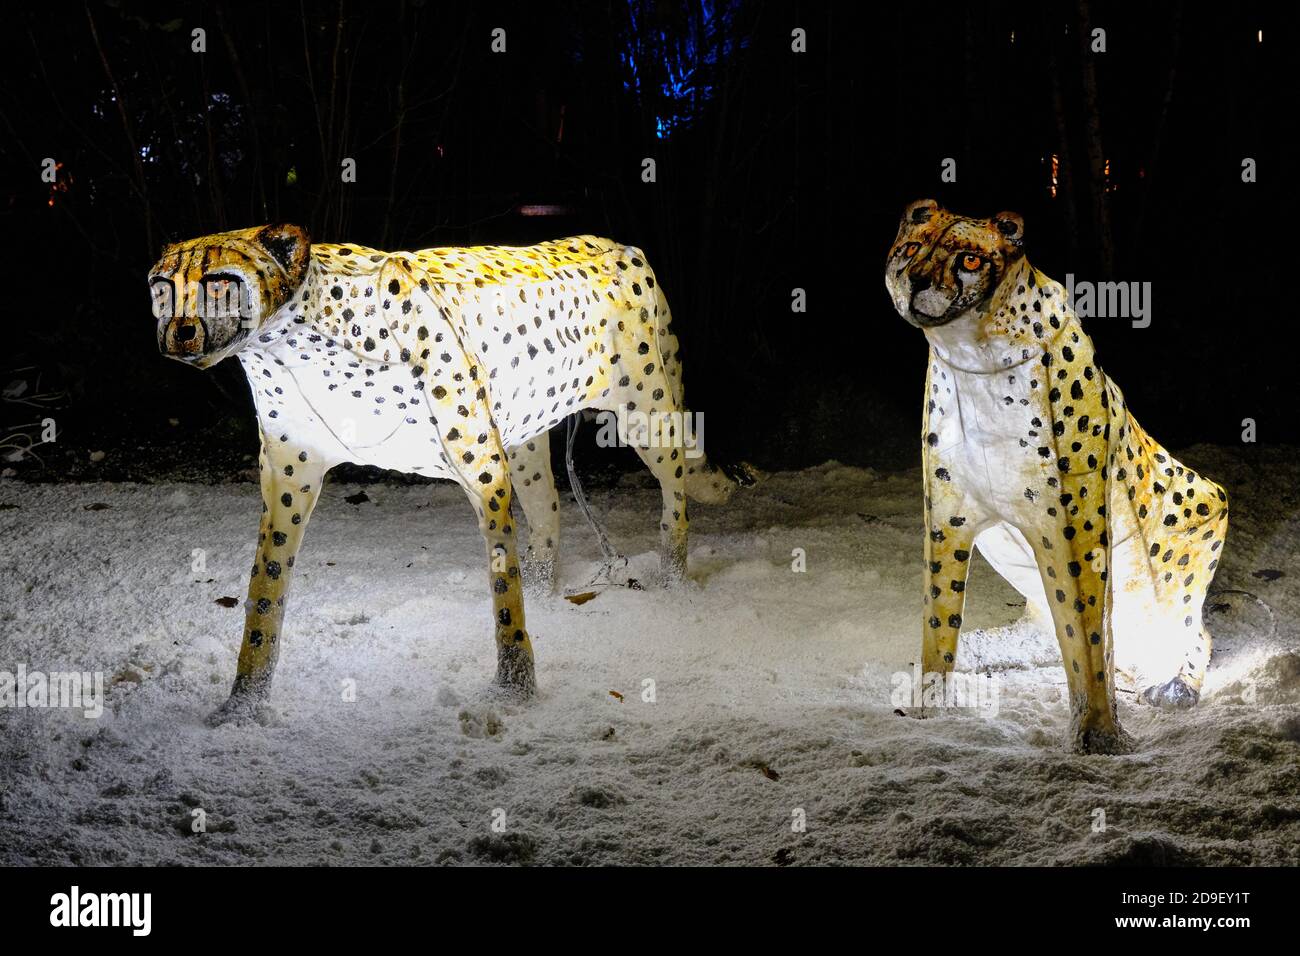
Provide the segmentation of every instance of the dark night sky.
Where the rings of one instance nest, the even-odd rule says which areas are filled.
[[[279,219],[304,223],[316,238],[395,249],[477,242],[513,243],[591,231],[644,247],[670,298],[684,349],[688,404],[706,413],[714,454],[792,467],[833,457],[853,464],[913,464],[926,345],[894,312],[883,289],[883,260],[904,204],[926,195],[972,215],[1013,208],[1026,216],[1028,257],[1050,275],[1152,282],[1151,328],[1106,319],[1089,323],[1104,369],[1119,382],[1139,420],[1164,444],[1239,443],[1243,417],[1257,419],[1260,443],[1297,442],[1293,374],[1271,371],[1268,358],[1292,353],[1291,258],[1282,224],[1294,221],[1295,78],[1275,83],[1296,36],[1269,4],[905,4],[733,2],[650,4],[629,0],[532,4],[357,3],[298,5],[98,3],[13,12],[0,99],[6,244],[25,272],[11,275],[6,381],[39,368],[43,389],[67,393],[58,410],[70,449],[134,441],[256,448],[250,401],[234,362],[205,375],[157,356],[144,276],[162,242]],[[1077,41],[1086,20],[1106,30],[1106,53],[1083,55]],[[1090,184],[1086,157],[1093,143],[1110,163],[1109,179]],[[521,203],[570,206],[564,217],[520,217]],[[1112,240],[1105,243],[1090,196],[1101,187]],[[6,432],[32,418],[30,408],[5,403]],[[56,189],[39,179],[44,156],[61,163]],[[357,159],[357,184],[337,182],[341,157]],[[1073,171],[1051,196],[1050,156]],[[1258,160],[1259,182],[1241,183],[1242,157]],[[808,313],[790,314],[792,288],[807,290]],[[792,28],[807,29],[808,53],[791,53]],[[656,158],[658,182],[640,182],[641,159]],[[939,182],[944,157],[957,159],[957,183]],[[506,29],[507,53],[490,52],[492,28]],[[193,28],[206,29],[207,52],[190,51]]]

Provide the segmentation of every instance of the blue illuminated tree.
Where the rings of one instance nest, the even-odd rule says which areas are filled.
[[[657,4],[649,0],[626,0],[627,16],[619,57],[625,71],[624,85],[654,119],[656,137],[663,138],[698,119],[716,89],[716,74],[721,63],[746,41],[733,29],[741,0],[701,0],[675,5]]]

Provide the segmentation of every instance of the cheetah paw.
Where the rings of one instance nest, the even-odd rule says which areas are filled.
[[[254,724],[265,727],[278,727],[281,723],[278,715],[264,698],[259,695],[243,694],[236,693],[231,695],[219,708],[207,717],[206,722],[209,726],[215,728],[228,724],[243,725]]]
[[[1199,701],[1199,692],[1188,685],[1180,675],[1163,684],[1150,686],[1139,695],[1141,700],[1154,706],[1170,709],[1185,709],[1193,706]]]
[[[516,644],[498,644],[498,668],[495,682],[500,693],[517,700],[523,700],[536,695],[535,667],[531,652]]]
[[[1113,731],[1089,728],[1078,733],[1075,738],[1074,747],[1075,752],[1090,755],[1124,755],[1132,752],[1135,745],[1134,738],[1120,728]]]

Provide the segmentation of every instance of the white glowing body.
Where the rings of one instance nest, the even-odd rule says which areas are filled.
[[[262,426],[270,435],[280,427],[332,466],[344,461],[439,478],[455,478],[455,472],[441,459],[441,444],[428,414],[416,414],[410,409],[398,409],[393,405],[364,408],[350,398],[350,391],[328,389],[332,379],[324,378],[316,361],[302,359],[300,350],[288,344],[289,337],[277,337],[269,346],[252,341],[237,354],[252,388]],[[346,353],[339,344],[338,352],[362,363],[362,368],[373,373],[364,380],[376,382],[372,388],[391,394],[393,385],[409,386],[411,378],[404,364],[391,364],[381,372],[382,364],[357,353]],[[265,390],[269,388],[283,390],[273,408]]]
[[[989,564],[1026,599],[1027,613],[1035,625],[1051,634],[1052,619],[1038,561],[1026,535],[1053,537],[1058,532],[1054,524],[1044,524],[1042,506],[1025,496],[1025,489],[1042,484],[1042,465],[1022,446],[1023,423],[1008,414],[1008,396],[1013,405],[1049,417],[1043,406],[1043,389],[1030,387],[1033,363],[1021,363],[992,372],[963,370],[990,368],[1002,363],[1003,357],[971,322],[960,321],[925,332],[932,346],[932,363],[938,362],[953,393],[944,403],[959,413],[930,417],[930,425],[956,486],[973,499],[983,517],[976,525],[976,547]],[[1124,490],[1118,482],[1110,485],[1111,574],[1116,585],[1111,591],[1111,618],[1117,672],[1139,688],[1178,671],[1183,640],[1181,621],[1158,601],[1150,560],[1142,548],[1131,511],[1114,500]]]

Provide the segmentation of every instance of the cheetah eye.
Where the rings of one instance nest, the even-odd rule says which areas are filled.
[[[239,277],[227,272],[209,272],[203,279],[203,290],[212,298],[219,298],[230,293],[231,287],[239,287]]]
[[[901,253],[904,257],[909,258],[914,257],[921,247],[919,243],[915,242],[910,242],[904,246]]]
[[[978,270],[984,264],[984,259],[980,256],[971,253],[967,253],[962,255],[958,261],[958,267],[964,271],[973,272]]]
[[[162,315],[170,314],[173,310],[173,304],[174,286],[171,278],[166,276],[157,276],[150,280],[154,301],[155,315]]]

